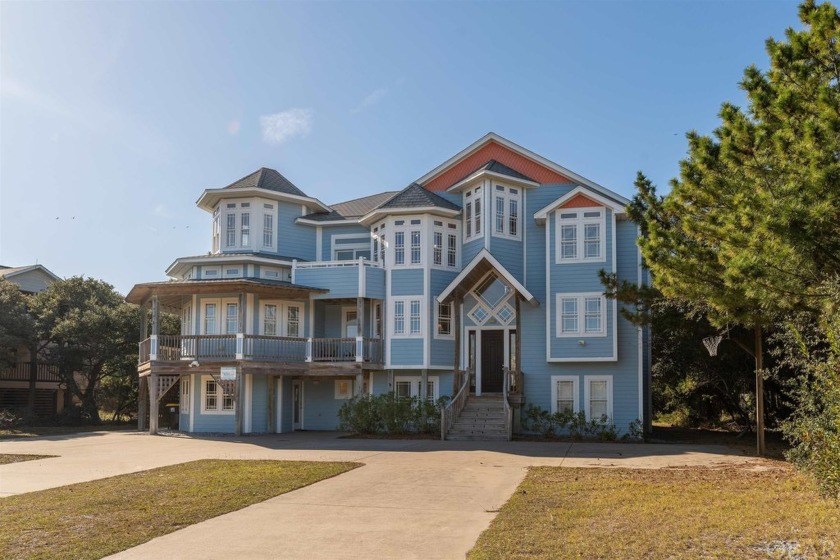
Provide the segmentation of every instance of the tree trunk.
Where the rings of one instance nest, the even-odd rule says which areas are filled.
[[[38,370],[37,352],[34,347],[30,349],[30,365],[28,391],[28,406],[29,414],[32,418],[36,416],[35,400],[36,396],[37,370]]]
[[[760,325],[757,322],[754,327],[755,344],[756,390],[756,418],[757,440],[757,452],[758,456],[764,456],[765,452],[764,411],[763,369],[763,355],[762,330]]]

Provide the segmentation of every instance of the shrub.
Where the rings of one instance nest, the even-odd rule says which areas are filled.
[[[603,416],[599,419],[587,420],[584,412],[562,412],[552,413],[532,404],[526,408],[523,420],[523,426],[526,431],[537,433],[544,437],[554,437],[559,434],[564,433],[574,439],[596,439],[604,441],[611,441],[616,439],[618,434],[616,426],[609,417]]]
[[[380,434],[399,435],[417,433],[436,433],[440,431],[440,407],[447,402],[449,398],[443,397],[434,403],[417,397],[401,398],[392,393],[371,396],[367,395],[357,396],[343,404],[339,411],[340,429],[362,434]]]
[[[0,429],[7,430],[13,429],[20,424],[21,418],[17,414],[10,410],[2,409],[0,412]]]

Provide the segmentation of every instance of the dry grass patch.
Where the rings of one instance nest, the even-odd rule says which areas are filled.
[[[143,543],[157,537],[222,514],[228,513],[356,468],[359,463],[276,461],[203,460],[0,499],[0,558],[72,558],[77,559],[100,558]]]
[[[55,457],[57,456],[52,455],[41,455],[19,454],[0,454],[0,465],[41,459]]]
[[[625,559],[734,558],[835,558],[840,556],[840,505],[819,498],[810,482],[786,465],[769,463],[772,468],[757,471],[741,467],[649,470],[534,467],[489,527],[481,536],[469,555],[472,560],[491,558],[620,558]]]

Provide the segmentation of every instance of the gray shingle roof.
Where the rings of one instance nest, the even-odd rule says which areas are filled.
[[[277,171],[273,169],[263,167],[225,187],[225,189],[250,188],[260,188],[286,194],[308,197],[308,196]]]
[[[424,188],[424,187],[416,183],[412,183],[407,187],[378,207],[377,209],[435,207],[457,211],[461,211],[461,207]]]
[[[495,160],[489,160],[489,161],[463,177],[458,181],[455,184],[480,171],[485,170],[519,179],[535,182],[533,179],[499,162]]]
[[[331,205],[332,211],[328,213],[324,212],[318,213],[314,213],[301,217],[304,219],[318,222],[345,220],[349,218],[356,218],[366,214],[395,195],[398,191],[387,191],[385,192],[371,195]]]

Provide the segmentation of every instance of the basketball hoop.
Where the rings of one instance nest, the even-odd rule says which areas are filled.
[[[709,355],[713,357],[717,355],[718,346],[723,339],[723,335],[715,335],[717,336],[708,337],[703,339],[703,344],[709,353]]]

